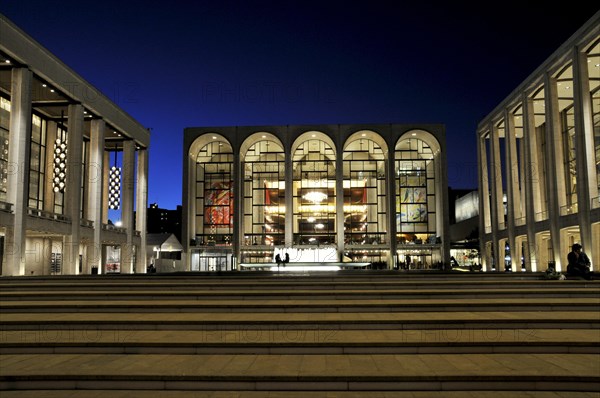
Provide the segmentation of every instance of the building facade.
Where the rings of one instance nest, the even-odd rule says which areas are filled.
[[[184,133],[183,224],[184,268],[202,271],[238,269],[237,264],[272,263],[276,255],[290,254],[290,262],[375,262],[390,268],[411,258],[411,268],[430,268],[449,261],[448,216],[445,133],[443,125],[387,125],[335,125],[187,128]]]
[[[1,275],[8,276],[25,275],[76,274],[98,272],[146,272],[145,239],[149,131],[131,117],[4,16],[0,15],[0,236],[2,250]],[[112,225],[108,219],[109,207],[121,212],[121,226]],[[140,210],[134,225],[134,209]]]
[[[566,271],[566,257],[573,243],[581,243],[597,270],[600,259],[600,12],[598,12],[487,116],[479,123],[477,133],[478,141],[480,232],[483,265],[486,270],[543,271],[550,267]]]

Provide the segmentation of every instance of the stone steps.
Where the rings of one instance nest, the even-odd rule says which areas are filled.
[[[225,275],[126,275],[43,278],[0,278],[0,397],[148,397],[321,397],[482,397],[597,398],[600,390],[600,281],[548,281],[517,274],[428,274],[359,272],[322,275],[271,275],[257,271]]]
[[[343,300],[313,300],[306,298],[302,300],[244,300],[240,299],[208,300],[125,300],[42,300],[16,300],[0,302],[0,313],[48,312],[168,312],[323,312],[327,313],[336,312],[436,312],[501,311],[600,311],[600,299],[593,298],[530,298],[525,301],[519,298],[495,299],[444,299],[364,300],[349,299]]]

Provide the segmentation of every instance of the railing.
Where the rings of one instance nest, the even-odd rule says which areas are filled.
[[[547,219],[548,217],[548,213],[547,211],[543,211],[541,212],[537,212],[535,215],[535,220],[538,221],[542,221]]]
[[[71,219],[69,217],[59,214],[32,208],[28,208],[28,215],[39,218],[45,219],[62,222],[66,223],[70,223]]]
[[[93,228],[94,226],[94,222],[90,220],[82,219],[80,221],[80,225],[84,227]]]
[[[134,236],[140,237],[141,235],[141,231],[139,231],[135,230],[134,232]]]
[[[571,205],[562,206],[560,209],[560,215],[562,216],[567,215],[574,214],[578,212],[578,206],[576,202],[575,204]]]
[[[115,226],[111,224],[102,224],[102,229],[108,231],[112,231],[114,232],[126,234],[127,231],[126,228],[123,228]]]
[[[591,203],[591,209],[600,208],[600,196],[598,197],[592,198]]]
[[[521,226],[526,224],[526,217],[520,217],[515,219],[515,225],[517,226]]]
[[[10,203],[0,201],[0,211],[9,212],[7,213],[12,213],[12,206],[14,206]]]

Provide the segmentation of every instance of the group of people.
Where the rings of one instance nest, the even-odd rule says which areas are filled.
[[[591,272],[591,263],[589,258],[583,250],[581,245],[577,243],[572,245],[572,251],[568,254],[567,258],[568,262],[567,269],[567,276],[583,277],[585,279],[590,280],[594,278],[594,277],[598,277],[597,273]]]
[[[275,258],[278,268],[282,263],[285,266],[286,263],[289,263],[290,258],[288,253],[285,253],[284,259],[281,258],[280,254],[277,254]]]

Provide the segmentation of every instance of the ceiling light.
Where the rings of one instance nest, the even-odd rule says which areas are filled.
[[[10,64],[12,62],[8,59],[6,59],[5,62],[6,64]]]
[[[322,192],[315,191],[311,191],[302,196],[304,197],[303,198],[310,202],[317,204],[318,204],[327,199],[327,194],[326,194]]]

